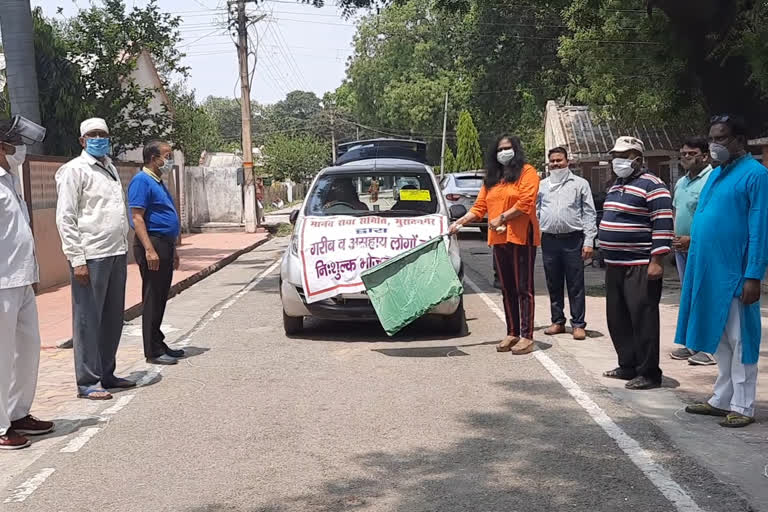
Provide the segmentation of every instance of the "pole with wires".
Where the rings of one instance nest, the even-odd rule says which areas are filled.
[[[240,82],[241,86],[241,110],[244,194],[244,209],[245,231],[253,234],[261,225],[262,214],[257,199],[253,161],[253,147],[251,132],[250,78],[248,60],[248,24],[261,20],[263,16],[253,20],[249,19],[245,10],[246,2],[255,0],[230,0],[228,4],[230,17],[230,26],[236,27]]]
[[[442,137],[441,161],[440,174],[443,178],[445,171],[445,161],[446,143],[447,125],[448,103],[448,91],[445,94],[444,119]]]

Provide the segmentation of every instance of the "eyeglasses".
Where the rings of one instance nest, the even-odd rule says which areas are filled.
[[[725,114],[723,115],[716,115],[711,117],[710,120],[710,124],[727,123],[733,118],[729,115]]]

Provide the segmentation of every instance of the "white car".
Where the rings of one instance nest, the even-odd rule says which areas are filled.
[[[423,163],[395,158],[375,158],[367,160],[355,161],[322,170],[315,178],[301,208],[292,212],[291,218],[294,228],[290,245],[284,253],[280,274],[280,294],[282,303],[284,328],[287,335],[297,334],[303,330],[304,319],[310,317],[329,320],[373,321],[378,319],[370,301],[364,291],[342,293],[320,300],[308,302],[304,287],[304,273],[300,249],[300,237],[309,237],[313,229],[324,231],[314,233],[315,236],[330,235],[328,227],[311,227],[322,223],[322,217],[334,216],[375,217],[391,219],[415,219],[438,215],[444,230],[454,220],[464,215],[467,209],[461,206],[448,207],[440,191],[436,177],[429,166]],[[442,317],[447,331],[459,334],[467,330],[462,296],[447,300],[432,309],[428,314]],[[402,196],[397,202],[391,194],[380,194],[373,198],[367,194],[373,178],[377,180],[381,190],[392,189],[396,184],[407,183],[401,190],[413,189],[413,194]],[[451,261],[459,277],[464,277],[458,242],[454,235],[445,238]],[[395,221],[405,224],[410,221]]]

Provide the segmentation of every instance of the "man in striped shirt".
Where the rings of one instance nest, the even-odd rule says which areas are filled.
[[[663,182],[643,167],[644,143],[635,137],[619,137],[611,152],[612,158],[611,165],[617,179],[607,194],[603,208],[603,216],[599,229],[600,249],[607,265],[606,276],[606,294],[608,327],[618,358],[619,367],[604,373],[606,377],[627,380],[626,388],[635,390],[656,388],[661,385],[662,373],[659,364],[660,337],[659,306],[662,288],[663,259],[669,252],[674,236],[671,195]]]

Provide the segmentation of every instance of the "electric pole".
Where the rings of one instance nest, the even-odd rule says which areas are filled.
[[[336,153],[337,155],[336,147],[334,117],[334,112],[332,107],[330,113],[330,124],[331,132],[332,154],[332,162],[335,166],[336,162]]]
[[[444,177],[445,169],[445,160],[446,142],[447,124],[448,102],[448,91],[445,95],[444,118],[442,140],[441,165],[440,175]]]
[[[261,225],[262,214],[257,201],[255,183],[251,129],[250,80],[248,65],[248,26],[264,18],[263,15],[250,21],[245,11],[246,2],[255,2],[255,0],[230,0],[228,4],[230,17],[230,27],[236,25],[238,58],[240,71],[241,95],[242,148],[243,152],[244,192],[244,209],[245,231],[253,234]]]

